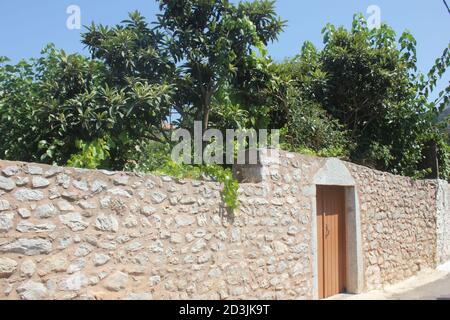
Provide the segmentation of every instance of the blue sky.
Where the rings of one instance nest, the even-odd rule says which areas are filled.
[[[278,60],[297,54],[303,42],[308,39],[318,46],[322,44],[321,30],[327,22],[339,25],[349,26],[354,13],[360,12],[365,14],[369,5],[376,5],[380,7],[382,21],[390,24],[398,34],[408,28],[418,40],[418,51],[419,69],[424,72],[428,71],[436,59],[450,42],[450,15],[446,10],[442,0],[321,0],[277,0],[276,4],[278,13],[283,19],[288,20],[288,26],[277,42],[269,47],[270,54]],[[70,30],[65,27],[68,16],[66,10],[69,5],[75,4],[81,8],[82,25],[88,25],[93,21],[104,24],[114,24],[126,18],[127,12],[138,9],[151,21],[159,9],[155,0],[40,0],[36,1],[24,0],[0,0],[0,56],[7,56],[15,62],[22,58],[37,57],[45,44],[52,42],[69,52],[83,52],[83,46],[80,42],[80,34],[83,30]],[[450,82],[450,71],[439,84],[441,88]]]

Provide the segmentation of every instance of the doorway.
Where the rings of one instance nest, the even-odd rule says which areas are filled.
[[[345,187],[339,186],[333,186],[317,185],[317,194],[316,198],[317,218],[318,282],[319,299],[327,298],[347,291],[346,284],[347,265],[346,222],[346,191]]]

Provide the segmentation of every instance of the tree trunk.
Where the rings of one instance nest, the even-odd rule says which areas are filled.
[[[207,130],[208,129],[209,121],[209,115],[210,111],[209,107],[208,107],[204,109],[203,114],[203,122],[202,120],[203,126],[203,130]]]
[[[202,110],[202,120],[203,130],[207,130],[209,125],[209,119],[211,107],[211,102],[213,93],[210,87],[209,89],[204,90],[204,93],[202,97],[202,105],[203,103]]]
[[[439,171],[438,158],[437,145],[435,141],[429,141],[425,146],[424,155],[425,155],[422,167],[426,168],[430,168],[431,170],[430,174],[427,175],[427,178],[432,179],[439,179]]]

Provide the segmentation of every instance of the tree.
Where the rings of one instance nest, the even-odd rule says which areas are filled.
[[[99,71],[101,67],[97,62],[89,60],[80,55],[67,55],[63,50],[57,50],[51,45],[43,50],[43,56],[30,62],[22,61],[15,65],[9,65],[5,58],[0,66],[0,116],[2,123],[0,130],[0,158],[28,161],[41,161],[63,163],[75,149],[75,137],[83,138],[91,134],[86,133],[82,128],[87,126],[86,114],[79,108],[72,108],[67,104],[78,96],[90,91],[99,84]],[[96,138],[94,134],[90,138]]]
[[[276,17],[271,0],[233,5],[224,0],[199,1],[160,1],[161,13],[153,29],[138,12],[131,13],[129,19],[112,28],[93,24],[82,37],[92,55],[91,59],[78,54],[68,54],[51,46],[45,49],[41,58],[9,66],[4,58],[0,63],[0,116],[2,120],[0,154],[3,158],[30,161],[40,161],[59,164],[74,163],[88,163],[121,170],[127,163],[130,152],[147,140],[163,143],[170,141],[169,132],[163,128],[174,107],[179,112],[179,126],[192,129],[194,120],[200,120],[207,128],[213,106],[217,115],[215,125],[228,125],[234,120],[246,121],[248,111],[235,102],[244,87],[257,93],[263,81],[271,76],[266,67],[270,62],[263,47],[281,31],[283,22]],[[95,154],[101,154],[103,159],[91,159]],[[223,121],[220,115],[229,115],[230,119]]]
[[[434,120],[440,101],[429,102],[429,94],[434,88],[436,81],[445,71],[449,64],[448,47],[427,78],[417,71],[416,42],[410,33],[404,32],[397,42],[395,32],[389,26],[383,25],[378,29],[369,30],[363,17],[356,14],[351,30],[329,24],[323,29],[324,47],[320,52],[310,42],[304,45],[301,54],[290,62],[287,70],[291,74],[294,85],[298,90],[303,104],[319,104],[333,119],[337,119],[348,132],[350,147],[350,157],[353,161],[398,174],[415,175],[422,169],[420,165],[424,157],[423,150],[430,140],[436,141],[442,137],[436,130]],[[448,87],[440,96],[443,102],[448,101]]]
[[[249,82],[253,70],[261,68],[261,55],[265,54],[265,45],[270,41],[275,40],[282,29],[284,23],[275,14],[273,1],[240,2],[237,6],[226,0],[161,0],[158,18],[154,29],[150,29],[142,16],[136,12],[130,15],[130,19],[112,28],[92,25],[83,37],[83,42],[88,46],[94,57],[103,61],[107,67],[109,81],[114,85],[122,85],[131,78],[148,83],[169,83],[174,85],[173,106],[181,117],[180,125],[191,129],[193,120],[202,121],[204,129],[208,127],[214,99],[223,88],[230,90]]]
[[[283,80],[279,88],[283,88],[279,94],[278,105],[271,113],[273,125],[282,128],[283,146],[293,151],[312,153],[324,156],[337,156],[343,158],[348,158],[352,146],[348,136],[347,128],[329,114],[315,98],[320,95],[326,80],[326,74],[320,70],[320,54],[311,42],[305,42],[299,55],[293,59],[289,59],[279,64],[276,72]]]
[[[167,115],[170,85],[151,85],[137,81],[132,81],[122,87],[110,87],[106,81],[107,72],[101,61],[89,59],[79,54],[67,54],[62,50],[57,50],[51,45],[44,50],[41,58],[33,59],[30,63],[23,61],[16,65],[8,65],[5,60],[0,69],[0,116],[2,123],[0,130],[0,153],[2,158],[26,161],[37,161],[64,165],[75,154],[81,151],[80,146],[85,144],[85,150],[90,150],[90,146],[105,146],[100,140],[106,140],[110,158],[105,159],[103,166],[119,170],[125,166],[127,150],[133,147],[133,139],[157,138],[155,126],[159,129],[162,119]]]

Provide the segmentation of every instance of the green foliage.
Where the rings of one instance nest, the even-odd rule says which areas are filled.
[[[271,125],[275,127],[282,127],[281,133],[282,147],[290,151],[319,156],[332,156],[346,159],[354,147],[349,139],[347,129],[336,119],[326,112],[320,103],[311,98],[321,93],[316,89],[325,84],[326,76],[317,66],[319,61],[319,53],[310,42],[306,42],[299,56],[291,60],[287,60],[277,65],[273,72],[277,74],[279,82],[271,94],[276,97],[276,107],[272,108],[271,115]]]
[[[185,178],[196,179],[198,180],[204,178],[205,176],[209,177],[223,185],[222,198],[228,210],[232,212],[237,209],[239,205],[238,196],[239,184],[233,177],[231,170],[218,165],[204,165],[196,166],[179,164],[169,159],[169,160],[157,169],[154,173],[162,175],[169,175],[181,179]]]
[[[228,210],[232,212],[239,207],[238,194],[239,184],[233,177],[231,170],[218,165],[202,165],[198,166],[179,164],[170,159],[157,169],[154,173],[162,175],[169,175],[181,179],[185,178],[196,179],[201,179],[207,176],[220,183],[223,185],[222,198]]]
[[[0,65],[0,116],[2,123],[0,130],[0,157],[8,159],[65,164],[73,154],[78,152],[77,139],[87,143],[106,136],[112,140],[110,166],[114,169],[121,169],[126,161],[124,157],[127,151],[134,144],[130,140],[147,138],[163,140],[167,139],[160,133],[162,123],[169,114],[169,108],[172,86],[165,84],[155,84],[129,79],[127,84],[119,88],[110,87],[105,81],[103,64],[76,54],[68,55],[63,50],[56,50],[52,45],[44,49],[42,58],[33,59],[30,63],[23,61],[16,65]]]
[[[325,47],[321,53],[319,68],[327,75],[325,85],[322,89],[323,94],[316,98],[330,114],[341,122],[350,131],[350,135],[356,145],[356,149],[352,153],[352,158],[357,161],[373,165],[379,169],[401,170],[408,175],[408,170],[397,165],[405,161],[405,155],[412,155],[411,161],[416,163],[419,159],[421,146],[418,138],[421,123],[419,118],[422,110],[418,110],[415,105],[411,104],[417,91],[415,84],[410,81],[410,75],[413,71],[414,65],[409,62],[398,48],[394,31],[384,24],[380,29],[369,30],[364,20],[356,16],[351,30],[329,26],[324,29]],[[405,46],[411,56],[415,56],[415,49],[413,45]],[[414,147],[416,158],[411,153]]]
[[[444,52],[443,56],[436,61],[436,66],[430,71],[428,80],[417,71],[416,40],[409,32],[404,32],[398,40],[393,29],[384,24],[378,29],[369,30],[365,21],[360,15],[355,15],[351,30],[329,24],[323,29],[324,47],[321,51],[308,42],[305,43],[299,56],[281,65],[280,71],[288,74],[292,85],[299,98],[288,103],[286,125],[292,132],[288,132],[294,147],[307,147],[319,153],[321,146],[310,127],[317,127],[321,137],[332,145],[324,148],[343,149],[352,161],[398,174],[414,176],[426,169],[421,167],[424,157],[423,150],[430,139],[435,141],[443,139],[435,122],[439,109],[437,105],[438,101],[429,102],[429,94],[450,63],[448,47]],[[449,155],[441,147],[440,162],[444,163]],[[442,101],[447,101],[449,90],[440,94]]]
[[[121,87],[127,84],[129,78],[156,84],[171,83],[176,87],[171,105],[181,116],[180,127],[191,128],[194,120],[202,121],[204,128],[208,127],[213,101],[220,88],[224,86],[232,88],[247,82],[259,72],[261,58],[255,53],[255,49],[264,54],[267,43],[276,39],[284,24],[276,15],[273,2],[267,0],[241,3],[235,5],[226,0],[189,0],[183,1],[159,0],[161,13],[157,17],[156,28],[150,29],[142,16],[137,12],[131,13],[129,19],[114,27],[110,28],[93,24],[83,36],[83,41],[88,47],[94,57],[104,62],[107,67],[107,79],[111,85]]]
[[[224,203],[226,204],[228,209],[232,212],[237,209],[239,205],[238,196],[239,185],[237,181],[233,177],[232,171],[228,168],[224,168],[218,165],[207,165],[203,166],[201,170],[206,174],[210,176],[217,181],[223,184],[223,189],[222,194]]]
[[[179,164],[171,159],[171,149],[169,145],[155,142],[145,142],[135,146],[135,151],[129,153],[129,161],[124,169],[129,171],[153,173],[160,175],[166,175],[181,179],[189,178],[190,179],[202,179],[206,176],[210,177],[223,185],[222,195],[224,203],[231,212],[238,208],[239,204],[238,199],[238,191],[239,187],[238,183],[233,177],[231,170],[218,165],[191,165]]]
[[[15,65],[4,64],[0,66],[0,116],[2,123],[0,130],[0,157],[14,160],[52,162],[64,164],[72,152],[76,150],[75,139],[85,139],[86,135],[91,139],[96,139],[82,129],[87,123],[85,110],[76,105],[71,107],[70,102],[78,96],[88,99],[86,92],[94,89],[101,80],[98,75],[101,67],[98,63],[85,58],[80,55],[68,55],[62,50],[56,50],[51,44],[43,52],[43,56],[38,59],[33,59],[29,62],[22,61]]]
[[[89,143],[86,143],[81,140],[76,140],[76,145],[80,152],[76,154],[73,154],[67,163],[68,166],[72,167],[93,169],[97,169],[105,166],[105,162],[110,156],[108,143],[103,139],[98,139]]]
[[[417,71],[416,39],[407,31],[398,38],[393,29],[386,25],[370,31],[362,16],[356,15],[350,30],[329,24],[323,29],[324,47],[320,50],[307,41],[296,58],[275,64],[267,54],[266,45],[277,39],[285,23],[276,15],[274,2],[265,0],[233,4],[226,0],[159,0],[160,11],[152,28],[138,12],[131,13],[128,19],[113,27],[92,24],[82,37],[92,56],[88,58],[78,54],[68,54],[50,45],[43,50],[41,57],[11,65],[6,58],[0,58],[0,158],[15,160],[42,162],[91,168],[125,169],[195,178],[208,175],[224,184],[224,200],[230,210],[237,207],[237,185],[228,169],[216,166],[185,166],[170,162],[170,131],[164,126],[174,109],[179,117],[174,126],[192,130],[194,120],[202,121],[204,128],[231,129],[282,129],[282,147],[290,150],[313,155],[339,157],[398,174],[420,177],[428,175],[426,146],[436,145],[441,177],[450,179],[450,160],[448,120],[438,116],[450,101],[450,86],[446,86],[435,101],[430,101],[430,94],[450,65],[450,46],[446,48],[426,76]]]
[[[238,99],[245,91],[246,98],[258,95],[262,84],[271,77],[267,69],[271,62],[264,47],[281,32],[284,23],[276,15],[273,2],[264,0],[234,5],[225,0],[189,1],[159,1],[161,10],[155,28],[151,28],[138,12],[131,13],[128,19],[113,27],[92,24],[83,36],[83,42],[92,54],[90,59],[77,54],[68,54],[49,45],[42,53],[42,57],[10,66],[4,58],[0,62],[0,116],[2,123],[0,130],[0,157],[8,159],[43,162],[92,168],[107,166],[112,170],[134,165],[142,171],[179,170],[181,175],[188,175],[188,171],[197,172],[197,168],[175,168],[167,161],[157,164],[159,150],[151,150],[148,159],[134,163],[132,154],[148,142],[158,142],[166,148],[170,132],[162,128],[174,107],[180,116],[179,126],[191,129],[193,120],[201,120],[207,128],[212,109],[217,128],[244,127],[251,123],[261,123],[257,103],[241,106]],[[236,208],[237,187],[229,172],[218,167],[204,167],[201,171],[214,176],[225,185],[224,198],[230,208]]]
[[[234,100],[230,93],[231,89],[227,87],[223,87],[219,89],[212,102],[212,112],[210,120],[210,124],[212,127],[224,129],[241,129],[245,128],[249,126],[251,122],[249,113],[244,107]]]
[[[301,99],[293,99],[287,113],[287,123],[282,132],[282,141],[286,146],[290,146],[295,150],[299,148],[312,150],[318,155],[326,155],[347,158],[352,147],[347,138],[345,129],[336,119],[332,119],[318,104],[308,102],[302,103]]]
[[[127,162],[124,168],[126,171],[143,172],[155,172],[170,159],[170,155],[171,151],[170,144],[163,143],[152,141],[141,141],[135,144],[135,146],[128,151],[127,158]]]
[[[442,139],[438,139],[440,140],[437,140],[437,149],[439,162],[439,166],[441,178],[445,179],[450,180],[450,147],[449,142]]]

